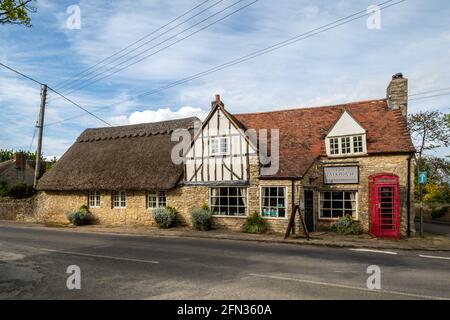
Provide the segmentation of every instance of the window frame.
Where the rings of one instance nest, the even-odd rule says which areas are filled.
[[[209,187],[208,203],[212,216],[212,217],[227,218],[246,218],[248,217],[249,207],[249,202],[248,204],[249,196],[249,187],[247,186],[220,186],[216,187]],[[245,213],[242,215],[234,215],[214,214],[213,210],[213,206],[211,201],[212,199],[212,189],[222,189],[224,188],[228,189],[232,188],[241,189],[245,189],[245,201],[246,199]],[[228,203],[227,208],[232,207],[234,207],[234,205],[229,205]],[[238,208],[241,206],[237,205],[235,206]],[[228,191],[228,198],[230,197]],[[219,196],[219,200],[221,198],[220,194]]]
[[[287,186],[277,186],[273,185],[275,186],[260,186],[260,213],[261,217],[265,219],[280,220],[287,220],[288,218],[288,193],[289,191]],[[262,212],[263,210],[263,188],[283,188],[284,190],[284,196],[285,208],[284,206],[285,211],[285,215],[284,217],[280,217],[278,211],[278,216],[276,217],[267,216],[263,216]],[[277,191],[277,197],[276,197],[278,200],[278,193]]]
[[[352,135],[340,136],[326,137],[326,145],[327,153],[328,157],[343,157],[363,155],[367,154],[367,139],[366,134],[356,134]],[[355,143],[357,138],[361,138],[361,144],[362,152],[355,152]],[[349,139],[349,145],[346,147],[350,149],[350,152],[343,152],[344,142],[345,139]],[[335,154],[336,148],[336,140],[338,147],[338,152]],[[359,146],[359,141],[358,144]]]
[[[112,205],[113,209],[126,209],[127,201],[127,196],[126,191],[112,191]],[[116,200],[116,194],[118,198],[117,202]],[[116,203],[118,203],[118,206],[116,206]]]
[[[221,136],[217,137],[211,137],[209,141],[209,155],[212,156],[218,156],[229,155],[230,153],[230,137],[228,136]],[[217,152],[213,152],[213,148],[212,147],[214,142],[217,142]],[[226,141],[226,151],[222,151],[222,141]]]
[[[93,190],[88,192],[88,207],[91,208],[100,208],[101,206],[101,192],[97,190]],[[92,198],[93,196],[93,200]],[[92,204],[93,203],[95,204]]]
[[[159,208],[163,207],[167,207],[167,191],[163,190],[159,190],[157,191],[151,191],[147,192],[147,209],[151,209],[150,210]],[[152,196],[155,200],[155,202],[156,206],[150,206],[150,199]],[[161,199],[161,198],[165,198],[163,202]],[[163,203],[165,205],[160,205]]]
[[[336,192],[340,192],[344,193],[346,192],[355,194],[355,214],[353,215],[352,216],[354,220],[358,221],[359,219],[359,194],[358,190],[338,190],[334,189],[332,190],[318,190],[318,220],[323,221],[336,221],[341,217],[322,217],[322,209],[323,209],[321,204],[322,202],[322,194],[326,192],[330,192],[331,193]],[[343,204],[345,200],[343,198]],[[345,212],[344,215],[345,217]]]

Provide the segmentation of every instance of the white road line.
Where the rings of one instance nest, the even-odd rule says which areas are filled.
[[[83,253],[74,252],[68,251],[64,251],[48,249],[40,249],[41,251],[45,251],[47,252],[63,254],[90,257],[107,259],[123,261],[135,262],[144,263],[155,264],[159,264],[159,261],[146,260],[134,259],[130,258],[118,257],[102,255]]]
[[[419,255],[419,257],[434,259],[450,260],[450,257],[435,256],[425,255]]]
[[[374,249],[350,249],[348,250],[359,252],[364,252],[379,253],[393,255],[397,255],[397,253],[392,251],[372,250]]]
[[[371,293],[396,295],[414,298],[436,300],[450,300],[450,298],[446,297],[432,296],[416,294],[404,292],[395,291],[387,290],[370,290],[366,288],[347,285],[341,284],[329,283],[311,280],[301,279],[286,277],[269,275],[255,274],[249,274],[250,276],[278,280],[292,281],[297,282],[324,286],[340,288],[345,289],[357,290]]]

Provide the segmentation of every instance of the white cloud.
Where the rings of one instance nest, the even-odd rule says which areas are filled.
[[[197,117],[202,120],[206,117],[207,113],[200,108],[196,108],[188,106],[185,106],[176,111],[173,111],[169,108],[162,108],[155,110],[149,110],[134,112],[128,116],[123,115],[112,117],[108,120],[115,125],[123,125],[132,124],[147,123],[179,119],[191,117]]]

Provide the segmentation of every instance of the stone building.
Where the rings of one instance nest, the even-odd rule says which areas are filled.
[[[5,183],[8,187],[12,187],[16,185],[23,184],[30,186],[34,185],[35,165],[35,160],[27,160],[25,154],[21,153],[15,153],[14,159],[2,162],[0,162],[0,183]]]
[[[202,124],[196,118],[111,128],[87,129],[53,168],[39,182],[39,214],[43,219],[65,221],[64,213],[86,203],[100,223],[121,225],[126,224],[152,225],[151,209],[168,205],[179,209],[178,219],[181,223],[190,224],[189,210],[207,203],[213,213],[213,226],[240,230],[248,215],[256,211],[265,218],[271,232],[285,232],[296,205],[302,209],[305,225],[309,231],[325,230],[341,216],[350,215],[359,220],[365,231],[375,236],[396,238],[414,234],[414,218],[412,210],[413,174],[412,158],[415,151],[406,125],[407,107],[407,81],[400,73],[392,78],[385,99],[356,102],[326,107],[304,108],[245,114],[230,114],[218,95],[212,103],[211,112]],[[302,225],[298,215],[292,221],[298,233]]]

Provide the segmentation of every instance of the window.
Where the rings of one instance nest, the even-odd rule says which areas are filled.
[[[126,208],[126,192],[124,191],[113,191],[112,195],[113,203],[113,207],[116,208]]]
[[[89,194],[88,203],[90,208],[96,208],[100,207],[100,191],[90,191]]]
[[[353,152],[356,153],[362,153],[363,151],[363,137],[361,136],[357,136],[353,137]]]
[[[163,207],[167,206],[167,196],[166,191],[160,191],[158,192],[149,192],[148,195],[148,208],[154,208]]]
[[[350,139],[352,138],[348,137],[342,137],[341,140],[341,153],[343,154],[347,154],[351,153],[351,148]]]
[[[330,141],[330,154],[333,155],[339,154],[339,138],[331,138]]]
[[[365,135],[359,135],[355,136],[339,137],[328,138],[328,155],[345,155],[362,154],[366,152],[365,139]]]
[[[326,192],[320,192],[320,218],[325,219],[336,219],[345,215],[350,215],[356,218],[357,214],[357,192],[349,191],[328,191]]]
[[[247,211],[247,188],[237,187],[221,187],[217,188],[210,188],[210,207],[213,215],[234,216],[245,216]]]
[[[229,153],[229,138],[227,137],[220,137],[216,138],[211,138],[210,143],[210,155],[225,155]]]
[[[277,217],[282,218],[286,217],[286,188],[282,187],[261,187],[261,215],[264,217]]]

